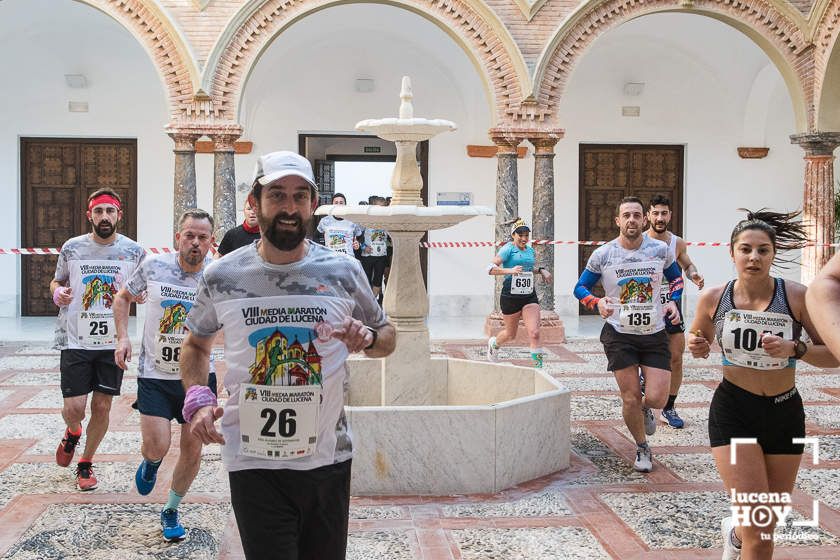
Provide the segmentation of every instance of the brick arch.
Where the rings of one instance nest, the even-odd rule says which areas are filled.
[[[160,77],[166,93],[171,120],[182,120],[206,111],[206,104],[196,101],[195,96],[198,73],[189,50],[173,24],[160,10],[152,0],[75,0],[99,10],[113,18],[132,34],[148,53]]]
[[[372,0],[376,3],[394,6],[414,12],[438,25],[462,47],[477,68],[485,88],[494,123],[509,121],[521,110],[524,92],[530,89],[530,77],[521,54],[504,25],[482,2],[475,0]],[[202,81],[202,88],[209,93],[219,116],[225,119],[235,121],[239,118],[241,99],[248,76],[264,51],[278,34],[308,15],[333,6],[353,2],[346,0],[251,0],[233,20],[211,53]]]
[[[840,131],[840,0],[831,0],[822,14],[816,27],[814,36],[815,48],[815,104],[817,111],[817,119],[816,130],[827,131]]]
[[[785,8],[784,0],[648,0],[642,3],[635,0],[590,0],[565,21],[539,59],[534,80],[534,99],[549,115],[549,120],[556,119],[556,110],[572,71],[598,37],[624,23],[641,16],[662,12],[680,12],[696,14],[714,18],[735,28],[745,34],[765,52],[779,70],[791,95],[798,131],[805,131],[813,128],[815,120],[813,85],[813,51],[802,30],[806,28],[805,20],[790,8]]]

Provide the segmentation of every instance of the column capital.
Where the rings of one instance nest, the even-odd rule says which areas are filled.
[[[803,133],[790,136],[791,143],[800,145],[805,152],[806,157],[823,156],[827,156],[832,157],[834,151],[840,144],[840,132],[815,132],[813,133]]]
[[[206,135],[212,139],[214,143],[214,152],[234,152],[234,144],[242,135],[243,129],[240,125],[234,124],[226,124],[224,125],[213,125],[207,130]]]
[[[505,126],[491,128],[488,132],[489,137],[497,147],[497,154],[501,154],[516,155],[518,145],[529,137],[524,133],[527,129]]]
[[[557,143],[564,137],[565,129],[547,129],[545,130],[538,130],[528,135],[528,140],[535,148],[535,155],[554,155],[554,149]]]

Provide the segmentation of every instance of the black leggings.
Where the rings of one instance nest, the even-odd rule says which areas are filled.
[[[383,283],[384,271],[388,264],[388,256],[363,256],[360,260],[364,271],[371,286],[381,288]]]

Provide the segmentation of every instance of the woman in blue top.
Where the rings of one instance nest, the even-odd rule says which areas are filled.
[[[551,282],[553,275],[544,267],[535,267],[535,253],[533,248],[528,245],[530,233],[530,229],[523,220],[517,219],[513,224],[511,234],[512,240],[502,247],[494,258],[489,270],[490,275],[505,275],[500,300],[500,307],[505,326],[504,330],[488,340],[488,360],[495,361],[498,357],[498,350],[500,346],[516,337],[520,318],[522,319],[528,333],[531,355],[537,368],[542,368],[544,355],[540,347],[539,325],[540,321],[540,306],[534,287],[535,273],[539,274],[545,282]]]
[[[688,340],[688,349],[695,358],[709,357],[712,342],[716,338],[722,350],[723,379],[715,392],[710,406],[708,429],[712,454],[727,492],[732,498],[739,515],[770,506],[784,509],[793,489],[804,448],[801,438],[805,436],[805,415],[802,400],[795,385],[796,360],[801,359],[818,367],[836,367],[838,362],[824,345],[811,320],[805,305],[806,288],[800,283],[771,276],[771,269],[781,250],[801,248],[807,239],[804,224],[796,219],[800,213],[778,213],[763,210],[747,213],[747,218],[737,224],[731,235],[730,254],[737,271],[737,278],[725,284],[701,291]],[[777,521],[774,516],[767,523],[733,526],[733,516],[727,516],[721,523],[724,546],[723,560],[742,558],[771,558],[773,553],[773,532]],[[750,496],[770,495],[770,503],[756,503]],[[735,442],[736,438],[746,438],[755,443]],[[803,331],[809,335],[811,343],[802,340]]]

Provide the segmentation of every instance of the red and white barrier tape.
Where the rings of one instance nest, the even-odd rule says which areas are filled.
[[[425,248],[469,248],[503,246],[507,241],[500,242],[486,241],[447,241],[445,242],[423,242],[419,244]],[[0,248],[0,255],[57,255],[61,250],[57,248]],[[535,240],[530,243],[537,245],[566,245],[599,246],[608,242],[606,241],[584,241],[562,240]],[[686,245],[698,247],[727,247],[731,244],[727,242],[686,241]],[[146,248],[146,252],[154,254],[175,253],[176,249],[170,247],[154,248]],[[832,247],[839,247],[840,243],[812,244],[806,246],[813,247],[817,246]],[[215,253],[215,248],[211,249]]]

